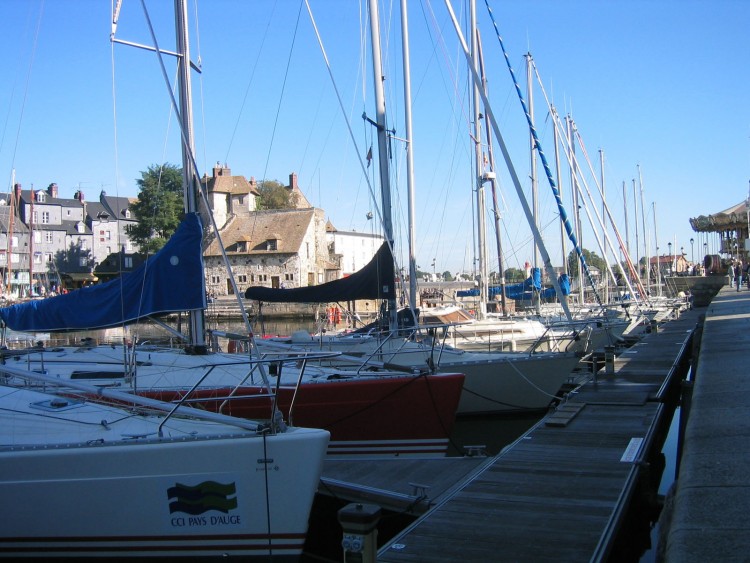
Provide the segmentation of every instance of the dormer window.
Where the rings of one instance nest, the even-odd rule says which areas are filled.
[[[268,239],[266,242],[266,250],[269,251],[276,251],[277,249],[277,239]]]
[[[47,195],[45,191],[37,191],[39,192],[35,192],[36,201],[41,203],[45,203]]]
[[[85,233],[85,224],[81,222],[79,222],[78,224],[77,222],[76,228],[78,233]]]
[[[127,209],[124,211],[124,215],[126,219],[130,219],[131,217],[131,213],[129,209]]]
[[[237,242],[236,251],[242,253],[248,252],[247,251],[247,242],[245,241],[239,241]]]

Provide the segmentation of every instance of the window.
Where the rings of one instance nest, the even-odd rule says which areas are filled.
[[[77,225],[77,232],[82,233],[86,232],[85,231],[85,224],[81,222],[80,221]]]
[[[11,263],[16,264],[18,264],[20,261],[20,255],[17,253],[12,253],[11,256]]]
[[[124,267],[127,269],[132,269],[133,267],[133,258],[129,256],[125,256],[127,257],[124,257]]]
[[[130,219],[131,217],[131,213],[129,209],[125,210],[125,217],[126,219]]]
[[[40,252],[35,252],[34,255],[33,260],[35,264],[42,264],[42,253]]]
[[[3,252],[0,252],[0,264],[6,264],[7,260],[7,256],[5,251],[1,251]]]
[[[42,224],[49,224],[50,222],[50,213],[47,211],[43,211],[41,214],[41,220]]]
[[[11,236],[11,248],[15,248],[18,247],[19,243],[18,237],[17,236],[13,236],[12,238]]]
[[[290,273],[286,273],[288,274],[285,274],[285,280],[288,281],[293,281],[294,279],[294,275]]]
[[[88,249],[87,241],[84,239],[79,239],[80,241],[80,249],[83,251],[89,250]]]
[[[35,231],[34,234],[34,243],[41,243],[42,239],[42,233],[38,231]]]
[[[53,254],[51,253],[47,253],[45,257],[45,261],[48,263],[52,263],[54,259]]]
[[[269,251],[276,251],[277,249],[277,240],[275,239],[268,239],[266,243],[266,250]]]
[[[48,231],[46,232],[45,233],[45,242],[51,244],[53,241],[53,233],[49,231]]]
[[[215,275],[212,275],[210,276],[211,284],[215,285],[220,283],[220,279],[219,276]]]
[[[82,267],[84,267],[88,265],[88,257],[84,256],[81,256],[79,259],[79,265]]]
[[[111,233],[110,231],[106,231],[105,234],[105,239],[107,240],[111,240]]]
[[[237,281],[240,283],[247,283],[247,275],[238,275],[237,277]]]

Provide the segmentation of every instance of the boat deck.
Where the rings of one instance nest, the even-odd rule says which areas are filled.
[[[680,380],[689,369],[691,339],[698,320],[698,311],[691,310],[647,336],[598,373],[596,379],[586,384],[555,413],[545,418],[517,441],[472,474],[442,501],[380,549],[377,560],[391,562],[430,561],[486,561],[499,559],[516,561],[607,560],[639,479],[648,472],[649,464],[646,454],[667,426],[671,411],[665,403],[676,400]]]

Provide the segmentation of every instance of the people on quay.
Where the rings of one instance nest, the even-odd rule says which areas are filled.
[[[736,291],[740,291],[742,284],[743,265],[741,260],[738,260],[735,266],[735,272],[736,280],[735,278],[736,286]]]
[[[734,263],[730,261],[728,268],[728,275],[730,283],[730,287],[734,287],[735,276],[735,272]]]

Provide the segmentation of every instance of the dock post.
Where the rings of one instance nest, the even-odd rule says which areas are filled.
[[[379,506],[371,504],[351,503],[338,511],[338,518],[343,530],[342,546],[344,551],[344,563],[374,563],[377,559],[377,524],[380,518],[381,510]]]
[[[608,345],[604,347],[605,353],[605,371],[608,376],[614,374],[615,348],[615,346]]]

